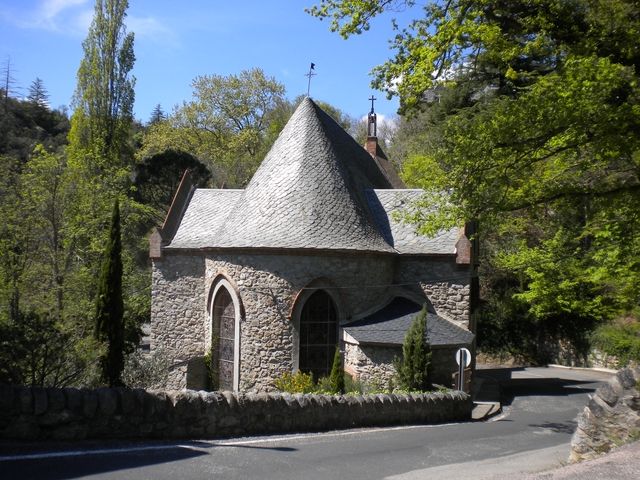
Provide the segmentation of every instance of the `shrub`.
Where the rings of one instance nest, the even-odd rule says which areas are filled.
[[[426,327],[427,312],[425,305],[414,320],[405,337],[402,350],[403,357],[395,360],[394,365],[396,369],[399,386],[402,390],[413,391],[425,391],[431,389],[430,373],[431,359],[431,351],[426,336]]]
[[[299,371],[294,374],[286,372],[280,377],[275,380],[274,383],[275,388],[282,392],[295,393],[313,393],[315,389],[312,373],[307,374]]]
[[[158,388],[166,384],[170,365],[170,362],[164,351],[158,350],[148,354],[143,353],[140,351],[135,351],[125,357],[125,364],[122,376],[123,383],[128,387],[133,388]]]
[[[336,347],[331,371],[330,376],[330,384],[331,392],[335,394],[344,394],[345,390],[345,386],[344,371],[342,366],[342,362],[340,349]]]
[[[74,325],[63,325],[50,316],[33,312],[18,312],[16,320],[0,320],[0,383],[49,387],[82,386],[92,386],[95,381],[97,358],[103,353],[101,345],[91,338],[83,337]]]
[[[612,323],[603,325],[594,332],[593,339],[593,345],[601,350],[608,355],[615,356],[618,361],[618,367],[622,368],[626,366],[631,362],[640,362],[640,322],[632,318],[629,318]]]

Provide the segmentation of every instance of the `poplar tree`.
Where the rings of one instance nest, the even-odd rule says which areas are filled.
[[[127,33],[124,23],[128,6],[128,0],[96,0],[93,20],[83,44],[84,55],[77,73],[77,85],[73,102],[74,109],[71,131],[69,135],[70,153],[80,155],[86,161],[88,157],[101,169],[113,162],[122,163],[123,157],[127,152],[127,145],[133,118],[134,90],[135,78],[129,74],[135,62],[133,33]]]
[[[116,200],[114,206],[109,237],[103,258],[98,287],[97,303],[95,321],[95,335],[98,340],[106,343],[106,353],[101,362],[103,380],[110,386],[118,386],[122,385],[121,376],[124,366],[124,354],[125,342],[124,309],[122,290],[122,278],[123,270],[121,254],[120,212],[118,200]]]

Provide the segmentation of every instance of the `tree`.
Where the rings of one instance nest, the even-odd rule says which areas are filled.
[[[638,305],[640,268],[637,256],[628,249],[640,246],[640,233],[636,228],[640,202],[639,77],[640,55],[634,45],[640,26],[640,11],[636,1],[616,0],[505,2],[482,0],[434,1],[405,29],[399,31],[392,44],[396,55],[374,71],[374,84],[400,96],[403,113],[430,112],[439,129],[405,165],[405,181],[428,190],[421,209],[413,218],[427,234],[471,218],[480,221],[481,237],[490,266],[510,274],[519,286],[513,292],[514,299],[525,303],[529,314],[541,325],[559,324],[565,331],[585,329],[597,322],[625,313]],[[315,15],[332,19],[332,29],[346,36],[368,29],[372,17],[399,5],[413,5],[414,1],[378,2],[325,0],[310,11]],[[435,91],[452,101],[447,110],[428,100]]]
[[[10,95],[11,97],[12,88],[16,81],[12,74],[11,63],[11,58],[7,57],[3,68],[2,75],[2,88],[0,89],[0,93],[4,94],[4,112],[6,113],[8,109],[9,101]]]
[[[160,122],[166,119],[166,115],[162,108],[160,104],[157,104],[151,113],[150,118],[148,125],[152,125]]]
[[[127,33],[124,23],[128,6],[128,0],[96,0],[93,20],[83,44],[84,55],[78,71],[71,131],[69,137],[71,153],[91,162],[99,169],[114,163],[120,165],[127,154],[129,134],[132,121],[135,79],[129,75],[135,60],[133,48],[134,40],[134,33]]]
[[[344,394],[345,390],[344,372],[342,365],[342,358],[341,353],[339,347],[336,347],[332,366],[330,374],[329,381],[333,393],[338,394]]]
[[[48,99],[49,101],[49,96],[47,91],[42,80],[38,77],[30,84],[28,96],[28,101],[37,106],[44,109],[49,109]]]
[[[49,387],[62,387],[91,382],[93,375],[92,368],[93,354],[101,348],[89,339],[83,338],[78,331],[58,323],[54,318],[32,312],[20,312],[16,319],[5,322],[0,319],[0,383]]]
[[[124,308],[122,290],[122,276],[123,270],[121,254],[120,215],[119,201],[115,200],[108,241],[104,253],[102,266],[98,285],[95,332],[96,339],[106,343],[106,354],[102,359],[102,372],[103,380],[110,386],[118,386],[122,385],[121,376],[124,366],[125,341]]]
[[[198,159],[187,153],[174,150],[167,150],[147,158],[142,162],[136,165],[134,172],[134,185],[136,189],[135,196],[136,200],[155,209],[157,213],[155,221],[163,221],[167,213],[180,181],[186,169],[190,169],[192,181],[196,187],[204,187],[212,176],[205,166]]]
[[[271,77],[266,76],[262,69],[251,69],[230,76],[208,75],[197,77],[193,82],[193,100],[176,109],[167,120],[152,125],[145,136],[142,149],[138,153],[139,158],[144,158],[169,149],[181,150],[192,154],[206,164],[219,186],[242,186],[246,184],[271,144],[267,141],[272,139],[269,121],[271,115],[283,102],[284,86]]]
[[[426,391],[431,389],[430,373],[431,357],[431,353],[430,346],[427,339],[427,311],[425,305],[414,319],[405,337],[402,349],[402,358],[395,361],[395,366],[400,387],[407,390],[414,391]]]

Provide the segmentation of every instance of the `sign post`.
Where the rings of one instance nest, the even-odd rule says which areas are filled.
[[[470,351],[466,348],[461,348],[457,350],[455,357],[458,365],[458,384],[457,386],[458,390],[464,391],[464,372],[465,368],[469,366],[471,362],[471,355]]]

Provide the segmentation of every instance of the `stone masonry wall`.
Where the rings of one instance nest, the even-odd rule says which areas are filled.
[[[264,433],[319,431],[340,428],[459,421],[469,420],[472,406],[471,398],[462,392],[436,393],[417,395],[382,395],[348,396],[269,394],[235,394],[231,392],[155,391],[104,388],[89,390],[0,386],[0,439],[41,440],[130,439],[141,438],[165,439],[174,438],[207,438]]]
[[[592,458],[609,451],[614,447],[640,438],[640,367],[620,370],[614,378],[598,389],[578,418],[578,425],[572,439],[570,461],[574,462]]]
[[[327,290],[337,298],[339,320],[343,322],[381,302],[386,288],[378,286],[392,283],[393,267],[393,258],[389,256],[359,255],[339,255],[323,256],[301,255],[259,255],[255,254],[225,255],[209,255],[206,261],[206,288],[208,292],[216,276],[223,274],[237,285],[245,313],[240,330],[240,391],[273,391],[273,380],[286,372],[291,372],[294,365],[294,324],[291,314],[297,294],[315,280],[325,279]]]
[[[344,361],[345,369],[349,374],[354,375],[361,381],[367,384],[377,384],[382,387],[386,387],[395,375],[396,371],[393,365],[394,358],[402,353],[400,348],[378,346],[356,345],[345,342],[344,346],[345,350],[344,357]]]
[[[399,259],[397,267],[396,283],[418,283],[434,307],[437,314],[455,323],[464,328],[469,328],[471,278],[468,265],[456,265],[454,257],[439,258],[435,257],[405,257]]]
[[[190,358],[204,355],[204,328],[206,316],[205,291],[204,285],[205,267],[204,257],[199,256],[168,255],[160,259],[154,259],[152,269],[151,339],[151,350],[161,348],[174,366],[169,373],[168,385],[177,389],[186,387],[186,379],[187,363]]]

